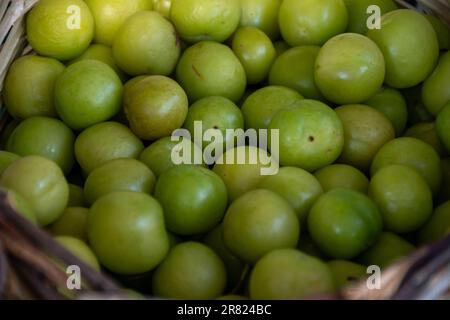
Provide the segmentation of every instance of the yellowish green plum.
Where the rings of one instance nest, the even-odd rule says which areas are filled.
[[[237,28],[239,24],[241,13],[240,0],[172,0],[170,15],[170,19],[174,24],[182,39],[189,43],[193,43],[206,40],[211,41],[223,42],[230,37]]]
[[[373,41],[366,37],[358,34],[350,33],[345,33],[334,37],[326,42],[320,50],[315,63],[315,71],[314,75],[317,86],[326,98],[331,101],[340,104],[349,104],[360,103],[372,97],[382,86],[385,76],[385,64],[382,52]]]
[[[336,287],[339,289],[357,282],[366,277],[367,275],[365,266],[350,261],[344,260],[332,260],[327,263],[330,269],[333,276]]]
[[[269,37],[262,31],[254,27],[244,27],[237,30],[233,37],[232,44],[232,49],[242,64],[246,72],[248,84],[254,84],[259,83],[265,80],[276,57],[276,51]]]
[[[241,0],[241,7],[242,9],[240,22],[240,26],[245,27],[255,27],[263,31],[267,36],[273,40],[277,40],[280,34],[279,30],[278,17],[279,10],[282,0]]]
[[[386,64],[386,77],[385,82],[390,86],[394,88],[403,88],[412,87],[418,84],[427,78],[433,70],[438,59],[439,53],[439,48],[436,34],[432,26],[424,16],[414,10],[406,9],[398,9],[390,12],[381,17],[381,28],[368,31],[367,36],[375,42],[383,53]]]
[[[67,236],[58,236],[54,238],[58,243],[64,247],[71,253],[76,257],[91,267],[95,270],[100,271],[100,266],[98,261],[95,255],[86,243],[79,239],[73,237]]]
[[[160,13],[162,15],[167,18],[169,18],[172,0],[151,0],[153,6],[153,10]]]
[[[124,103],[125,113],[130,125],[131,130],[140,138],[146,140],[154,140],[171,135],[173,131],[181,127],[185,121],[188,111],[188,99],[185,92],[174,80],[164,76],[149,76],[137,82],[129,89],[124,97]]]
[[[69,0],[65,1],[55,0],[43,0],[36,4],[27,15],[26,22],[27,39],[35,51],[41,55],[51,57],[62,61],[72,59],[78,56],[88,47],[94,36],[94,19],[89,8],[83,0]]]
[[[121,158],[137,158],[144,148],[143,143],[125,126],[116,122],[105,122],[93,126],[83,131],[77,138],[75,142],[75,157],[83,170],[87,175],[96,168],[110,160]]]
[[[433,197],[430,189],[427,183],[417,171],[412,168],[403,165],[393,164],[382,167],[372,178],[369,187],[369,195],[377,205],[383,218],[383,222],[384,230],[399,233],[406,233],[415,231],[421,227],[431,216],[433,209]]]
[[[424,83],[422,89],[422,100],[425,106],[430,113],[436,116],[442,109],[450,100],[450,52],[448,51],[442,55],[436,68],[430,76]]]
[[[447,201],[435,209],[433,214],[428,222],[419,230],[418,237],[420,243],[423,244],[430,243],[438,240],[444,237],[450,233],[450,201]]]
[[[39,156],[27,156],[14,161],[3,173],[0,182],[2,186],[13,190],[22,196],[36,214],[36,220],[40,226],[45,226],[53,222],[60,216],[67,205],[69,194],[69,187],[62,171],[56,163],[46,158]]]
[[[0,151],[0,178],[2,174],[6,169],[6,168],[16,160],[20,158],[20,156],[16,154],[7,151],[1,150]]]
[[[89,209],[81,207],[67,207],[56,221],[49,226],[49,229],[52,234],[58,236],[68,236],[76,238],[87,242],[87,222]]]
[[[441,156],[446,155],[446,150],[438,135],[435,122],[422,122],[424,123],[419,123],[412,126],[405,132],[404,136],[408,137],[412,137],[423,141],[427,143],[434,148],[437,153]]]
[[[148,167],[140,161],[133,159],[116,159],[109,161],[93,170],[87,178],[84,187],[84,195],[88,205],[92,205],[95,201],[103,196],[113,192],[126,191],[141,192],[149,194],[152,194],[156,179],[154,175]]]
[[[438,135],[443,144],[449,153],[450,151],[450,101],[449,101],[439,114],[436,120],[436,127]]]
[[[140,11],[152,9],[152,3],[148,0],[85,0],[85,1],[93,15],[95,22],[95,27],[94,42],[101,44],[111,46],[117,32],[126,19],[135,13]]]
[[[55,59],[30,55],[26,55],[15,60],[10,67],[5,79],[3,97],[8,112],[14,117],[18,119],[24,119],[34,116],[56,116],[56,112],[53,99],[54,85],[56,79],[65,69],[64,65]]]
[[[299,220],[294,210],[286,200],[277,194],[271,191],[263,189],[257,189],[248,192],[234,201],[227,210],[223,223],[223,235],[225,244],[234,255],[247,262],[254,263],[264,255],[275,249],[286,248],[295,248],[299,239],[300,229],[300,225]]]
[[[224,45],[214,42],[208,41],[204,41],[196,44],[185,50],[178,64],[176,71],[176,78],[180,85],[185,89],[190,101],[193,102],[202,98],[210,96],[223,96],[235,102],[239,101],[245,92],[246,82],[246,75],[243,66],[230,48]]]
[[[341,188],[348,188],[366,194],[368,190],[369,182],[368,178],[360,171],[354,167],[349,165],[343,164],[332,164],[334,165],[327,166],[315,172],[315,176],[320,183],[324,191],[327,192],[334,189]]]
[[[296,90],[303,96],[308,99],[324,100],[324,97],[317,87],[314,77],[314,66],[320,47],[316,46],[300,46],[288,49],[277,58],[273,64],[269,74],[269,84],[283,86]]]
[[[345,31],[348,23],[348,14],[343,0],[284,0],[280,8],[279,15],[279,24],[281,33],[284,39],[290,46],[309,45],[322,45],[330,38]]]
[[[177,34],[173,25],[166,19],[156,12],[150,11],[142,11],[134,14],[123,23],[115,35],[112,47],[114,59],[119,67],[127,73],[134,76],[143,74],[158,75],[169,75],[174,70],[180,54],[180,45]]]
[[[330,294],[334,292],[335,288],[333,276],[330,269],[327,264],[316,258],[307,255],[295,249],[278,249],[269,253],[259,260],[252,271],[250,279],[250,295],[251,299],[260,300],[281,300],[310,298],[317,295]]]
[[[369,170],[373,159],[381,147],[395,138],[395,132],[392,123],[380,112],[373,108],[363,105],[346,105],[335,109],[344,127],[344,148],[338,160],[339,162],[353,166],[363,171]]]
[[[165,260],[160,264],[153,275],[152,284],[154,294],[158,297],[177,299],[201,300],[218,298],[223,292],[226,284],[226,272],[224,264],[216,253],[211,249],[205,245],[197,242],[185,242],[178,245],[171,249]]]

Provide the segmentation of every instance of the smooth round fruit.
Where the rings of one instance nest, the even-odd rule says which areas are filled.
[[[90,209],[88,216],[88,234],[89,242],[95,254],[103,266],[118,274],[133,275],[142,273],[152,270],[164,259],[169,249],[169,242],[164,223],[163,211],[159,203],[152,197],[143,193],[133,192],[115,192],[98,199]]]
[[[28,55],[19,58],[12,63],[5,78],[3,96],[6,107],[9,114],[18,119],[24,119],[34,116],[56,116],[56,111],[54,107],[53,94],[54,84],[56,79],[65,69],[64,65],[57,60],[49,58]]]
[[[359,192],[349,189],[333,189],[320,197],[313,206],[308,217],[308,226],[310,234],[313,240],[323,252],[334,258],[341,259],[351,259],[370,247],[377,239],[381,231],[382,223],[380,214],[375,204],[365,195]]]
[[[247,129],[253,129],[257,130],[262,129],[267,129],[274,115],[280,110],[291,105],[295,102],[304,98],[300,94],[293,90],[286,87],[278,86],[268,86],[257,90],[249,95],[243,104],[241,108],[245,121],[245,125]]]
[[[77,138],[75,142],[75,155],[78,162],[87,175],[96,168],[110,160],[121,158],[137,158],[144,148],[143,143],[124,125],[114,122],[105,122],[93,126],[83,131]]]
[[[424,16],[414,10],[404,9],[400,9],[389,12],[381,18],[381,28],[368,31],[367,36],[375,42],[383,53],[386,65],[386,77],[385,82],[390,86],[396,88],[405,88],[414,86],[426,79],[433,70],[437,61],[439,54],[439,49],[436,34],[433,28]]]
[[[418,236],[419,242],[422,244],[430,243],[438,240],[444,237],[450,233],[450,201],[447,201],[435,209],[433,214],[430,219],[420,230]]]
[[[410,243],[395,234],[388,232],[383,232],[380,236],[375,244],[357,259],[366,265],[375,265],[381,268],[387,267],[398,260],[408,255],[414,251],[415,247]]]
[[[8,139],[7,150],[20,156],[37,155],[47,158],[54,161],[60,166],[64,173],[69,173],[73,166],[74,162],[74,147],[75,137],[72,131],[61,121],[53,118],[41,117],[32,117],[25,120],[18,125]]]
[[[27,15],[26,23],[27,39],[35,51],[41,55],[51,57],[62,61],[72,59],[80,55],[89,45],[94,35],[94,19],[88,7],[84,1],[80,0],[69,0],[65,1],[55,0],[43,0],[36,4]]]
[[[433,201],[432,194],[429,187],[426,182],[416,170],[407,166],[394,164],[382,167],[372,178],[369,187],[369,195],[377,205],[383,218],[383,225],[385,230],[397,233],[405,233],[414,231],[421,227],[428,219],[431,215],[433,210]]]
[[[140,11],[153,9],[150,0],[85,0],[85,1],[93,15],[95,22],[95,28],[94,41],[104,45],[111,46],[114,38],[122,24],[133,14]]]
[[[450,151],[450,101],[449,101],[439,114],[436,120],[436,129],[439,137],[449,153]]]
[[[59,236],[68,236],[80,239],[80,240],[87,241],[87,224],[88,214],[89,210],[85,208],[81,207],[67,207],[63,212],[57,220],[52,224],[49,227],[50,232],[54,235]]]
[[[176,246],[171,250],[166,258],[156,270],[153,276],[153,292],[158,297],[177,299],[212,299],[216,298],[222,294],[225,288],[226,282],[226,271],[223,263],[213,250],[202,244],[197,242],[185,242]]]
[[[20,158],[20,156],[13,153],[1,150],[0,151],[0,178],[2,174],[6,169],[10,165],[16,160]]]
[[[265,150],[252,146],[239,146],[226,152],[217,160],[213,170],[224,182],[227,188],[229,200],[233,201],[245,193],[257,187],[259,183],[263,180],[265,175],[270,174],[275,174],[278,167],[276,160],[270,157]]]
[[[183,127],[190,131],[191,137],[196,138],[196,122],[198,127],[201,123],[202,129],[201,133],[203,138],[200,142],[205,151],[213,150],[212,155],[216,158],[222,154],[226,150],[235,147],[235,130],[244,128],[244,118],[241,111],[233,102],[226,98],[222,97],[209,97],[198,100],[190,107]],[[214,133],[217,133],[217,137],[211,142]],[[215,159],[210,159],[212,163]]]
[[[385,144],[378,152],[374,158],[371,167],[371,174],[372,176],[385,166],[392,164],[406,165],[418,171],[429,185],[433,193],[437,192],[440,187],[442,179],[442,173],[440,159],[434,148],[422,141],[414,138],[406,137],[402,137],[393,140]]]
[[[280,8],[279,15],[279,24],[281,33],[284,39],[290,46],[307,45],[322,45],[330,38],[345,31],[348,21],[348,17],[347,10],[343,1],[339,0],[284,0]]]
[[[247,80],[249,84],[256,84],[265,80],[276,57],[276,51],[269,37],[262,31],[254,27],[244,27],[237,30],[233,37],[232,46],[233,51],[243,65],[247,76]]]
[[[408,118],[408,112],[406,103],[405,99],[402,94],[398,91],[391,88],[385,87],[378,92],[369,99],[364,102],[363,104],[374,108],[382,113],[390,120],[394,127],[397,136],[401,135],[405,129]]]
[[[279,154],[280,164],[284,166],[297,166],[308,171],[314,171],[332,163],[338,158],[342,151],[344,146],[344,131],[343,126],[336,112],[326,105],[318,101],[310,100],[301,100],[296,102],[289,107],[279,111],[273,118],[269,126],[269,130],[279,129]],[[270,141],[270,149],[273,154],[277,149],[277,141]]]
[[[332,260],[327,263],[330,269],[333,276],[335,285],[339,289],[355,283],[355,282],[359,281],[367,276],[366,267],[362,265],[350,261],[342,260]]]
[[[164,76],[149,76],[137,82],[129,89],[124,97],[124,103],[125,113],[130,125],[131,130],[140,138],[146,140],[153,140],[172,135],[173,131],[181,127],[185,120],[188,110],[188,99],[183,89],[173,80]]]
[[[444,22],[437,17],[431,14],[426,14],[425,17],[430,23],[433,27],[436,33],[438,39],[439,47],[442,50],[449,50],[450,48],[450,31],[449,29]]]
[[[82,60],[67,67],[65,71],[57,78],[55,85],[55,104],[57,112],[61,119],[70,127],[76,130],[80,130],[101,122],[107,120],[119,112],[121,106],[122,94],[122,84],[120,79],[114,70],[106,64],[102,62],[94,60]]]
[[[84,195],[86,200],[89,205],[92,205],[95,201],[103,196],[113,192],[126,191],[140,192],[152,194],[156,179],[154,175],[148,167],[140,161],[133,159],[115,159],[110,161],[109,161],[93,170],[87,178],[84,187]]]
[[[190,163],[195,164],[196,154],[199,154],[199,162],[203,163],[202,152],[200,148],[191,141],[183,138],[179,142],[175,141],[172,141],[172,137],[165,137],[153,142],[150,146],[143,150],[139,157],[139,160],[149,167],[152,172],[158,177],[163,173],[171,168],[176,166],[172,158],[172,153],[178,153],[179,156],[183,156],[183,150],[178,150],[178,146],[188,146],[185,148],[190,148],[191,152],[189,157]]]
[[[438,135],[435,122],[422,122],[424,123],[419,123],[412,126],[405,132],[404,136],[418,139],[428,144],[434,148],[438,155],[443,156],[446,154],[446,150]]]
[[[385,64],[382,52],[373,41],[366,37],[355,33],[346,33],[334,37],[325,43],[320,50],[315,63],[315,80],[318,87],[325,97],[331,101],[340,104],[345,104],[360,103],[372,97],[381,87],[383,83],[385,75]]]
[[[424,83],[422,89],[422,100],[425,106],[430,113],[437,116],[444,106],[450,102],[450,52],[447,52],[442,55],[436,68],[430,76]]]
[[[316,46],[300,46],[288,49],[275,60],[269,74],[269,84],[284,86],[296,90],[303,96],[308,99],[324,100],[322,93],[317,88],[314,77],[314,66],[320,47]]]
[[[185,50],[178,64],[176,71],[177,80],[186,91],[191,102],[210,96],[222,96],[236,102],[241,98],[244,93],[246,85],[246,78],[245,71],[242,65],[231,49],[224,45],[217,43],[208,41],[204,41],[196,44]]]
[[[392,0],[344,0],[345,5],[346,5],[349,17],[349,21],[347,31],[362,34],[366,34],[368,30],[367,24],[369,21],[373,23],[373,19],[368,19],[373,16],[373,12],[369,14],[367,11],[370,6],[377,6],[379,10],[381,17],[388,12],[398,9],[397,4]]]
[[[279,249],[271,252],[266,255],[257,262],[251,274],[249,287],[250,295],[251,299],[260,300],[267,300],[272,299],[281,300],[310,298],[316,295],[329,294],[335,291],[332,274],[329,267],[323,262],[316,258],[307,255],[297,250],[291,249]]]
[[[282,0],[241,0],[241,9],[242,9],[240,21],[240,27],[255,27],[263,31],[270,39],[275,40],[279,37],[280,33],[279,31],[278,16],[279,10]]]
[[[241,13],[240,0],[172,0],[170,15],[170,19],[174,24],[182,39],[188,43],[192,43],[206,40],[222,42],[229,38],[238,26]]]
[[[127,73],[131,75],[151,74],[152,75],[169,75],[174,70],[180,54],[180,45],[176,31],[172,24],[158,13],[150,11],[142,11],[134,14],[126,20],[118,30],[115,36],[112,48],[114,57],[119,67]]]
[[[96,257],[92,251],[85,242],[79,239],[67,236],[58,236],[54,238],[60,245],[66,248],[69,252],[95,270],[100,271],[100,266],[98,261]]]
[[[222,181],[214,172],[199,166],[189,166],[177,166],[163,173],[159,178],[156,185],[154,195],[162,205],[168,230],[176,234],[185,235],[190,235],[201,234],[209,231],[217,225],[221,220],[225,212],[227,204],[227,191],[225,185]]]
[[[167,18],[169,19],[172,0],[152,0],[153,10],[160,13],[162,15]]]
[[[86,205],[86,201],[85,201],[83,192],[84,192],[82,187],[69,183],[69,196],[68,207],[83,207]]]
[[[346,188],[354,190],[366,194],[368,190],[369,182],[368,178],[360,171],[354,167],[349,165],[343,164],[332,164],[334,165],[327,166],[315,172],[315,176],[320,183],[324,191],[327,192],[334,189],[341,188]]]
[[[35,212],[37,221],[40,226],[45,226],[53,222],[61,215],[67,204],[69,195],[69,189],[68,184],[61,170],[57,164],[50,160],[39,156],[26,156],[15,161],[3,172],[0,183],[7,188],[9,188],[16,192],[25,199],[25,200]]]
[[[323,192],[323,190],[318,180],[310,173],[302,169],[294,167],[282,167],[276,175],[266,177],[258,186],[260,188],[271,190],[285,199],[292,207],[295,211],[302,225],[305,222],[310,209],[314,203]]]
[[[299,238],[300,228],[300,224],[295,212],[288,202],[277,194],[271,191],[263,189],[256,189],[245,194],[233,202],[228,209],[223,222],[223,235],[225,243],[232,253],[241,259],[248,262],[254,263],[265,254],[273,250],[283,248],[295,248]]]
[[[344,163],[355,167],[363,171],[367,171],[370,167],[372,160],[382,146],[395,138],[395,133],[392,123],[382,113],[373,108],[363,105],[348,105],[339,107],[335,110],[343,125],[344,129],[344,148],[338,160],[340,163]]]

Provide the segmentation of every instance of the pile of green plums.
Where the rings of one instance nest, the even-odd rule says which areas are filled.
[[[114,277],[127,287],[155,297],[182,299],[299,299],[332,294],[356,280],[368,277],[368,266],[388,267],[420,246],[450,235],[450,31],[438,18],[400,7],[392,0],[40,0],[26,16],[27,39],[35,52],[17,59],[10,65],[2,91],[2,101],[12,119],[3,131],[0,143],[0,185],[17,211],[34,224],[48,231],[59,243],[95,269]],[[267,144],[236,138],[234,132],[267,132]],[[382,15],[379,28],[367,25],[369,5],[377,5]],[[203,150],[214,147],[213,161],[203,158]],[[191,163],[178,163],[173,157],[191,158]],[[238,154],[245,156],[244,162],[237,162]]]

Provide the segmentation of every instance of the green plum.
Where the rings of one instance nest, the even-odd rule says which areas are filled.
[[[77,138],[75,142],[75,155],[78,162],[87,175],[96,168],[110,160],[121,158],[137,158],[144,148],[143,143],[124,125],[114,122],[105,122],[93,126],[83,131]]]
[[[308,171],[314,171],[332,163],[340,156],[344,146],[344,131],[343,126],[336,112],[326,105],[318,101],[310,100],[301,100],[296,102],[289,107],[281,110],[274,116],[269,126],[269,130],[279,129],[279,137],[280,164],[284,166],[297,166]],[[276,145],[275,141],[270,141],[270,147],[272,151]]]
[[[362,103],[374,108],[382,113],[390,120],[394,127],[397,136],[399,136],[404,132],[406,125],[408,117],[408,113],[407,106],[405,99],[402,94],[398,91],[388,87],[383,88],[369,99]]]
[[[156,179],[154,175],[148,167],[140,161],[133,159],[115,159],[109,161],[90,172],[90,173],[86,180],[84,187],[84,195],[88,204],[91,205],[98,199],[107,194],[120,191],[127,191],[140,192],[152,194]]]
[[[247,262],[254,263],[265,254],[273,250],[283,248],[295,248],[299,239],[300,227],[299,221],[294,210],[284,198],[271,191],[263,189],[257,189],[248,192],[234,201],[227,210],[223,224],[223,235],[225,244],[234,255]]]
[[[343,0],[284,0],[280,8],[279,15],[279,24],[281,33],[285,41],[291,46],[306,45],[322,45],[330,38],[345,31],[348,23],[348,14]]]
[[[176,71],[176,76],[177,80],[186,91],[191,102],[194,102],[199,99],[210,96],[223,96],[235,102],[239,101],[245,92],[246,82],[246,75],[243,66],[230,48],[224,45],[214,42],[208,41],[204,41],[196,44],[185,50],[178,64]]]
[[[67,207],[63,212],[59,218],[49,226],[49,229],[52,234],[58,236],[68,236],[80,239],[80,240],[87,241],[87,222],[89,209],[81,207]]]
[[[450,201],[447,201],[435,209],[433,214],[424,226],[419,230],[418,237],[420,243],[424,244],[433,242],[445,237],[450,233]]]
[[[162,15],[167,18],[169,18],[170,14],[171,4],[172,4],[172,0],[152,0],[153,10],[160,13]]]
[[[155,191],[155,196],[162,205],[168,230],[176,234],[185,235],[192,235],[201,234],[209,231],[219,224],[225,212],[227,204],[227,192],[225,184],[222,181],[215,173],[205,168],[198,166],[191,166],[186,165],[175,167],[161,174],[156,184]]]
[[[314,66],[320,47],[316,46],[301,46],[288,49],[277,58],[273,64],[269,74],[269,84],[284,86],[296,90],[303,96],[308,99],[312,99],[323,100],[324,98],[322,94],[317,87],[314,77]]]
[[[369,187],[369,195],[377,205],[381,213],[383,220],[384,230],[401,233],[413,232],[422,226],[431,216],[433,209],[433,197],[429,186],[419,173],[414,169],[404,165],[393,164],[384,166],[372,177]]]
[[[6,170],[8,166],[14,162],[16,160],[20,158],[20,156],[16,154],[7,151],[1,150],[0,151],[0,178],[2,174],[5,170]]]
[[[131,275],[140,274],[152,270],[165,258],[169,249],[169,239],[165,228],[163,211],[159,203],[153,198],[147,194],[135,192],[115,192],[107,195],[96,201],[89,211],[87,226],[89,242],[100,263],[108,269],[118,274]]]
[[[61,119],[71,128],[77,130],[81,130],[93,125],[104,121],[110,118],[120,111],[122,95],[122,82],[114,70],[109,66],[102,62],[94,60],[82,60],[67,67],[65,71],[57,78],[55,85],[55,104],[57,112]]]
[[[7,111],[14,117],[20,119],[25,119],[32,116],[56,116],[56,112],[53,98],[54,86],[56,79],[65,69],[64,65],[55,59],[30,55],[26,55],[15,60],[10,67],[5,79],[4,86],[3,96]]]
[[[448,152],[450,152],[450,101],[449,101],[439,114],[436,120],[436,127],[438,135]]]
[[[270,39],[275,40],[279,37],[280,33],[279,29],[278,18],[279,9],[282,2],[282,0],[240,0],[242,9],[240,21],[240,26],[245,27],[255,27],[263,31]]]
[[[310,298],[316,295],[330,294],[334,292],[335,288],[333,277],[329,267],[325,263],[318,259],[307,255],[295,249],[280,249],[270,252],[259,260],[252,271],[250,281],[250,295],[251,299],[260,300],[269,300],[267,299],[281,300]]]
[[[241,107],[245,121],[245,125],[247,129],[251,128],[256,130],[263,129],[267,129],[274,115],[280,110],[286,107],[288,107],[295,102],[304,98],[300,94],[293,90],[282,86],[268,86],[257,90],[249,95]]]
[[[85,201],[83,188],[77,185],[69,183],[69,196],[68,207],[83,207],[86,205],[86,201]]]
[[[450,52],[448,51],[442,55],[436,68],[430,76],[424,83],[422,89],[422,100],[425,106],[430,113],[434,115],[438,115],[440,111],[450,100]]]
[[[395,234],[388,232],[383,232],[378,239],[376,243],[359,257],[358,256],[358,260],[367,265],[375,265],[381,268],[387,267],[398,260],[408,255],[413,252],[415,248],[412,244]]]
[[[336,287],[339,289],[352,284],[366,277],[367,276],[366,267],[362,265],[350,261],[344,260],[332,260],[327,263],[330,269],[333,276]]]
[[[58,243],[64,247],[76,257],[91,267],[95,270],[100,271],[100,266],[98,261],[95,255],[85,242],[79,239],[73,237],[67,236],[58,236],[54,238]]]
[[[369,18],[374,14],[367,12],[368,8],[373,5],[378,6],[381,16],[391,11],[398,9],[398,7],[394,0],[343,0],[347,8],[349,17],[349,21],[347,29],[348,32],[363,34],[366,34],[368,30],[367,24]]]
[[[183,89],[173,80],[164,76],[149,76],[137,82],[129,89],[124,97],[124,103],[125,113],[133,132],[142,139],[147,140],[154,140],[171,135],[173,131],[181,127],[184,122],[188,112],[188,99]]]
[[[174,24],[182,39],[187,42],[192,43],[202,41],[213,41],[222,42],[229,38],[239,25],[241,13],[240,0],[172,0],[170,15],[170,19]]]
[[[365,36],[353,33],[345,33],[334,37],[326,42],[320,50],[315,63],[315,80],[318,87],[325,97],[331,101],[340,104],[349,104],[360,103],[372,97],[381,87],[383,83],[385,75],[385,65],[383,54],[374,42]]]
[[[436,33],[438,40],[439,46],[441,50],[449,50],[450,48],[450,31],[443,21],[433,15],[429,14],[426,14],[425,17],[430,23],[433,27]]]
[[[45,157],[56,162],[61,168],[65,174],[69,173],[74,164],[74,147],[75,137],[72,131],[61,121],[53,118],[41,117],[32,117],[26,119],[17,126],[9,138],[7,145],[7,150],[20,156],[37,155]]]
[[[313,240],[323,252],[334,258],[341,259],[349,259],[353,258],[370,247],[377,240],[382,228],[382,221],[381,216],[374,202],[368,197],[360,192],[349,189],[341,188],[331,190],[320,197],[313,206],[308,217],[308,226],[310,234]]]
[[[154,294],[158,297],[177,299],[213,299],[218,297],[223,293],[226,283],[226,272],[224,264],[214,251],[208,247],[198,242],[185,242],[176,246],[171,250],[166,258],[158,267],[153,275],[152,284]]]
[[[368,178],[360,171],[354,167],[349,165],[343,164],[332,164],[334,165],[327,166],[315,172],[315,176],[320,183],[324,191],[327,192],[333,189],[342,188],[346,188],[354,190],[366,194],[368,190],[369,182]]]
[[[295,211],[302,225],[305,222],[310,209],[314,203],[320,196],[323,192],[322,187],[317,179],[310,173],[302,169],[294,167],[282,167],[276,175],[266,177],[258,186],[260,188],[271,190],[285,199],[292,207]]]
[[[422,122],[424,123],[419,123],[412,126],[405,132],[404,136],[408,137],[412,137],[423,141],[432,146],[439,155],[442,156],[446,154],[445,148],[438,135],[435,122]]]
[[[372,176],[383,167],[392,164],[406,165],[418,171],[429,185],[433,193],[436,193],[440,188],[442,177],[441,165],[439,156],[433,148],[429,144],[417,139],[409,137],[402,137],[393,140],[385,144],[378,152],[374,158],[371,167],[371,172]]]
[[[395,132],[392,123],[382,113],[371,107],[363,105],[348,105],[339,107],[335,110],[340,119],[343,124],[344,130],[344,148],[338,160],[339,162],[353,166],[363,171],[367,171],[370,167],[372,160],[383,145],[395,138]]]
[[[439,51],[437,36],[432,26],[423,15],[413,10],[405,9],[398,9],[390,12],[381,17],[381,28],[369,30],[367,36],[375,42],[383,53],[386,64],[386,77],[385,82],[390,86],[396,88],[405,88],[414,86],[426,79],[433,70],[438,59]]]
[[[242,64],[245,70],[248,84],[256,84],[265,80],[276,57],[276,51],[269,37],[262,31],[255,27],[244,27],[237,30],[233,37],[232,46],[233,51]]]
[[[39,156],[26,156],[15,161],[4,171],[0,181],[1,185],[14,191],[24,198],[36,214],[36,220],[40,226],[45,226],[55,221],[62,213],[68,203],[69,191],[68,184],[64,176],[62,171],[56,163],[46,158]]]
[[[129,17],[120,27],[115,35],[112,47],[114,59],[119,67],[127,73],[134,76],[143,74],[158,75],[169,75],[174,70],[180,55],[180,45],[177,34],[173,25],[166,19],[156,12],[148,11],[140,11]]]

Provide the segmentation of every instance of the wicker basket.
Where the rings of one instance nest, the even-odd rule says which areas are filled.
[[[26,299],[31,298],[58,299],[81,299],[85,293],[88,297],[103,298],[127,298],[120,294],[121,288],[107,277],[93,270],[56,243],[46,232],[36,227],[16,213],[12,207],[10,198],[7,193],[0,191],[0,298]],[[380,290],[369,290],[365,281],[345,289],[337,295],[329,298],[336,299],[450,299],[450,235],[448,237],[428,247],[419,248],[415,253],[384,270]],[[24,24],[25,14],[40,0],[1,0],[0,5],[0,93],[3,87],[3,82],[9,67],[15,58],[33,52],[26,40]],[[433,14],[438,17],[450,27],[450,0],[418,0],[416,5],[411,1],[395,0],[402,6]],[[67,277],[64,267],[70,265],[81,266],[84,290],[72,292],[65,290]],[[0,131],[8,121],[7,114],[3,108],[0,94]]]

